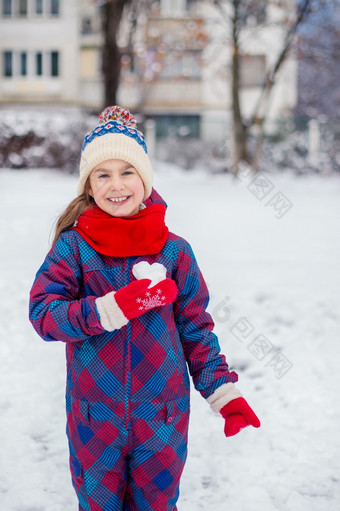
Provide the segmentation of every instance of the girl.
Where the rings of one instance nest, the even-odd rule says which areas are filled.
[[[85,138],[82,150],[78,194],[58,220],[53,246],[37,274],[30,296],[30,320],[38,333],[45,341],[61,341],[66,343],[67,371],[66,399],[68,436],[72,479],[79,502],[79,510],[104,511],[175,510],[179,492],[179,483],[186,457],[189,413],[189,385],[188,368],[196,388],[216,412],[220,412],[225,420],[224,434],[229,437],[249,425],[260,427],[259,420],[234,385],[238,374],[230,372],[213,331],[213,322],[206,309],[210,297],[190,246],[183,238],[169,232],[164,222],[166,204],[152,188],[153,175],[143,134],[136,129],[136,122],[128,110],[116,106],[107,108],[100,116],[100,123]]]

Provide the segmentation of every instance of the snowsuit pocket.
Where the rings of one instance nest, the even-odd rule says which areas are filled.
[[[69,460],[71,476],[72,476],[72,483],[77,493],[78,494],[79,494],[81,486],[83,485],[84,481],[84,476],[82,467],[80,462],[76,457],[71,454]]]

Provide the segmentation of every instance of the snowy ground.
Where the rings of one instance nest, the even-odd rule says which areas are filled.
[[[239,372],[239,387],[261,419],[262,427],[257,430],[248,428],[233,438],[224,438],[222,419],[212,413],[198,393],[193,393],[189,455],[181,486],[180,511],[214,510],[255,511],[334,511],[340,509],[340,373],[338,369],[340,348],[340,235],[340,180],[336,177],[295,177],[290,174],[270,175],[261,183],[251,184],[248,176],[236,181],[229,176],[210,177],[203,172],[185,173],[162,163],[156,176],[156,187],[169,203],[167,222],[171,229],[187,238],[191,242],[211,292],[211,309],[223,350],[231,366]],[[52,222],[73,196],[77,178],[53,171],[14,171],[0,170],[0,240],[1,246],[0,307],[0,439],[0,511],[75,511],[77,506],[68,471],[68,454],[65,434],[64,393],[65,366],[63,345],[45,343],[38,338],[27,319],[28,293],[35,274],[47,251]],[[286,207],[274,202],[277,193],[285,194]]]

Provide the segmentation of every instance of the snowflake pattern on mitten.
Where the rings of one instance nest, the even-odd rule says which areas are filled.
[[[153,295],[150,291],[145,292],[145,297],[144,299],[140,298],[140,297],[136,299],[137,304],[139,304],[138,310],[142,311],[146,311],[153,308],[157,307],[162,306],[165,304],[165,299],[166,299],[164,295],[162,295],[162,291],[161,289],[157,289]]]
[[[167,278],[157,283],[154,287],[149,287],[151,280],[149,279],[143,279],[134,281],[114,293],[114,298],[120,309],[126,318],[130,320],[139,316],[152,309],[170,304],[175,300],[177,293],[177,287],[174,280]]]

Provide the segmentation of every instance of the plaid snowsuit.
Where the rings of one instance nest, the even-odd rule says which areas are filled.
[[[185,240],[171,233],[161,252],[155,256],[137,257],[111,257],[100,255],[74,229],[62,234],[39,270],[31,291],[30,320],[38,333],[45,341],[62,341],[66,343],[67,370],[66,403],[67,413],[67,430],[70,452],[70,465],[73,483],[79,500],[79,509],[95,511],[144,511],[149,510],[166,511],[175,510],[179,492],[179,482],[186,458],[189,411],[189,384],[188,367],[196,389],[207,399],[223,383],[238,381],[236,373],[230,372],[216,337],[212,332],[213,322],[206,310],[209,298],[207,289],[190,246]],[[151,264],[155,262],[163,264],[167,270],[167,277],[174,279],[178,287],[178,296],[173,304],[151,310],[114,332],[103,331],[94,299],[113,290],[117,290],[134,280],[131,269],[134,264],[146,260]]]

